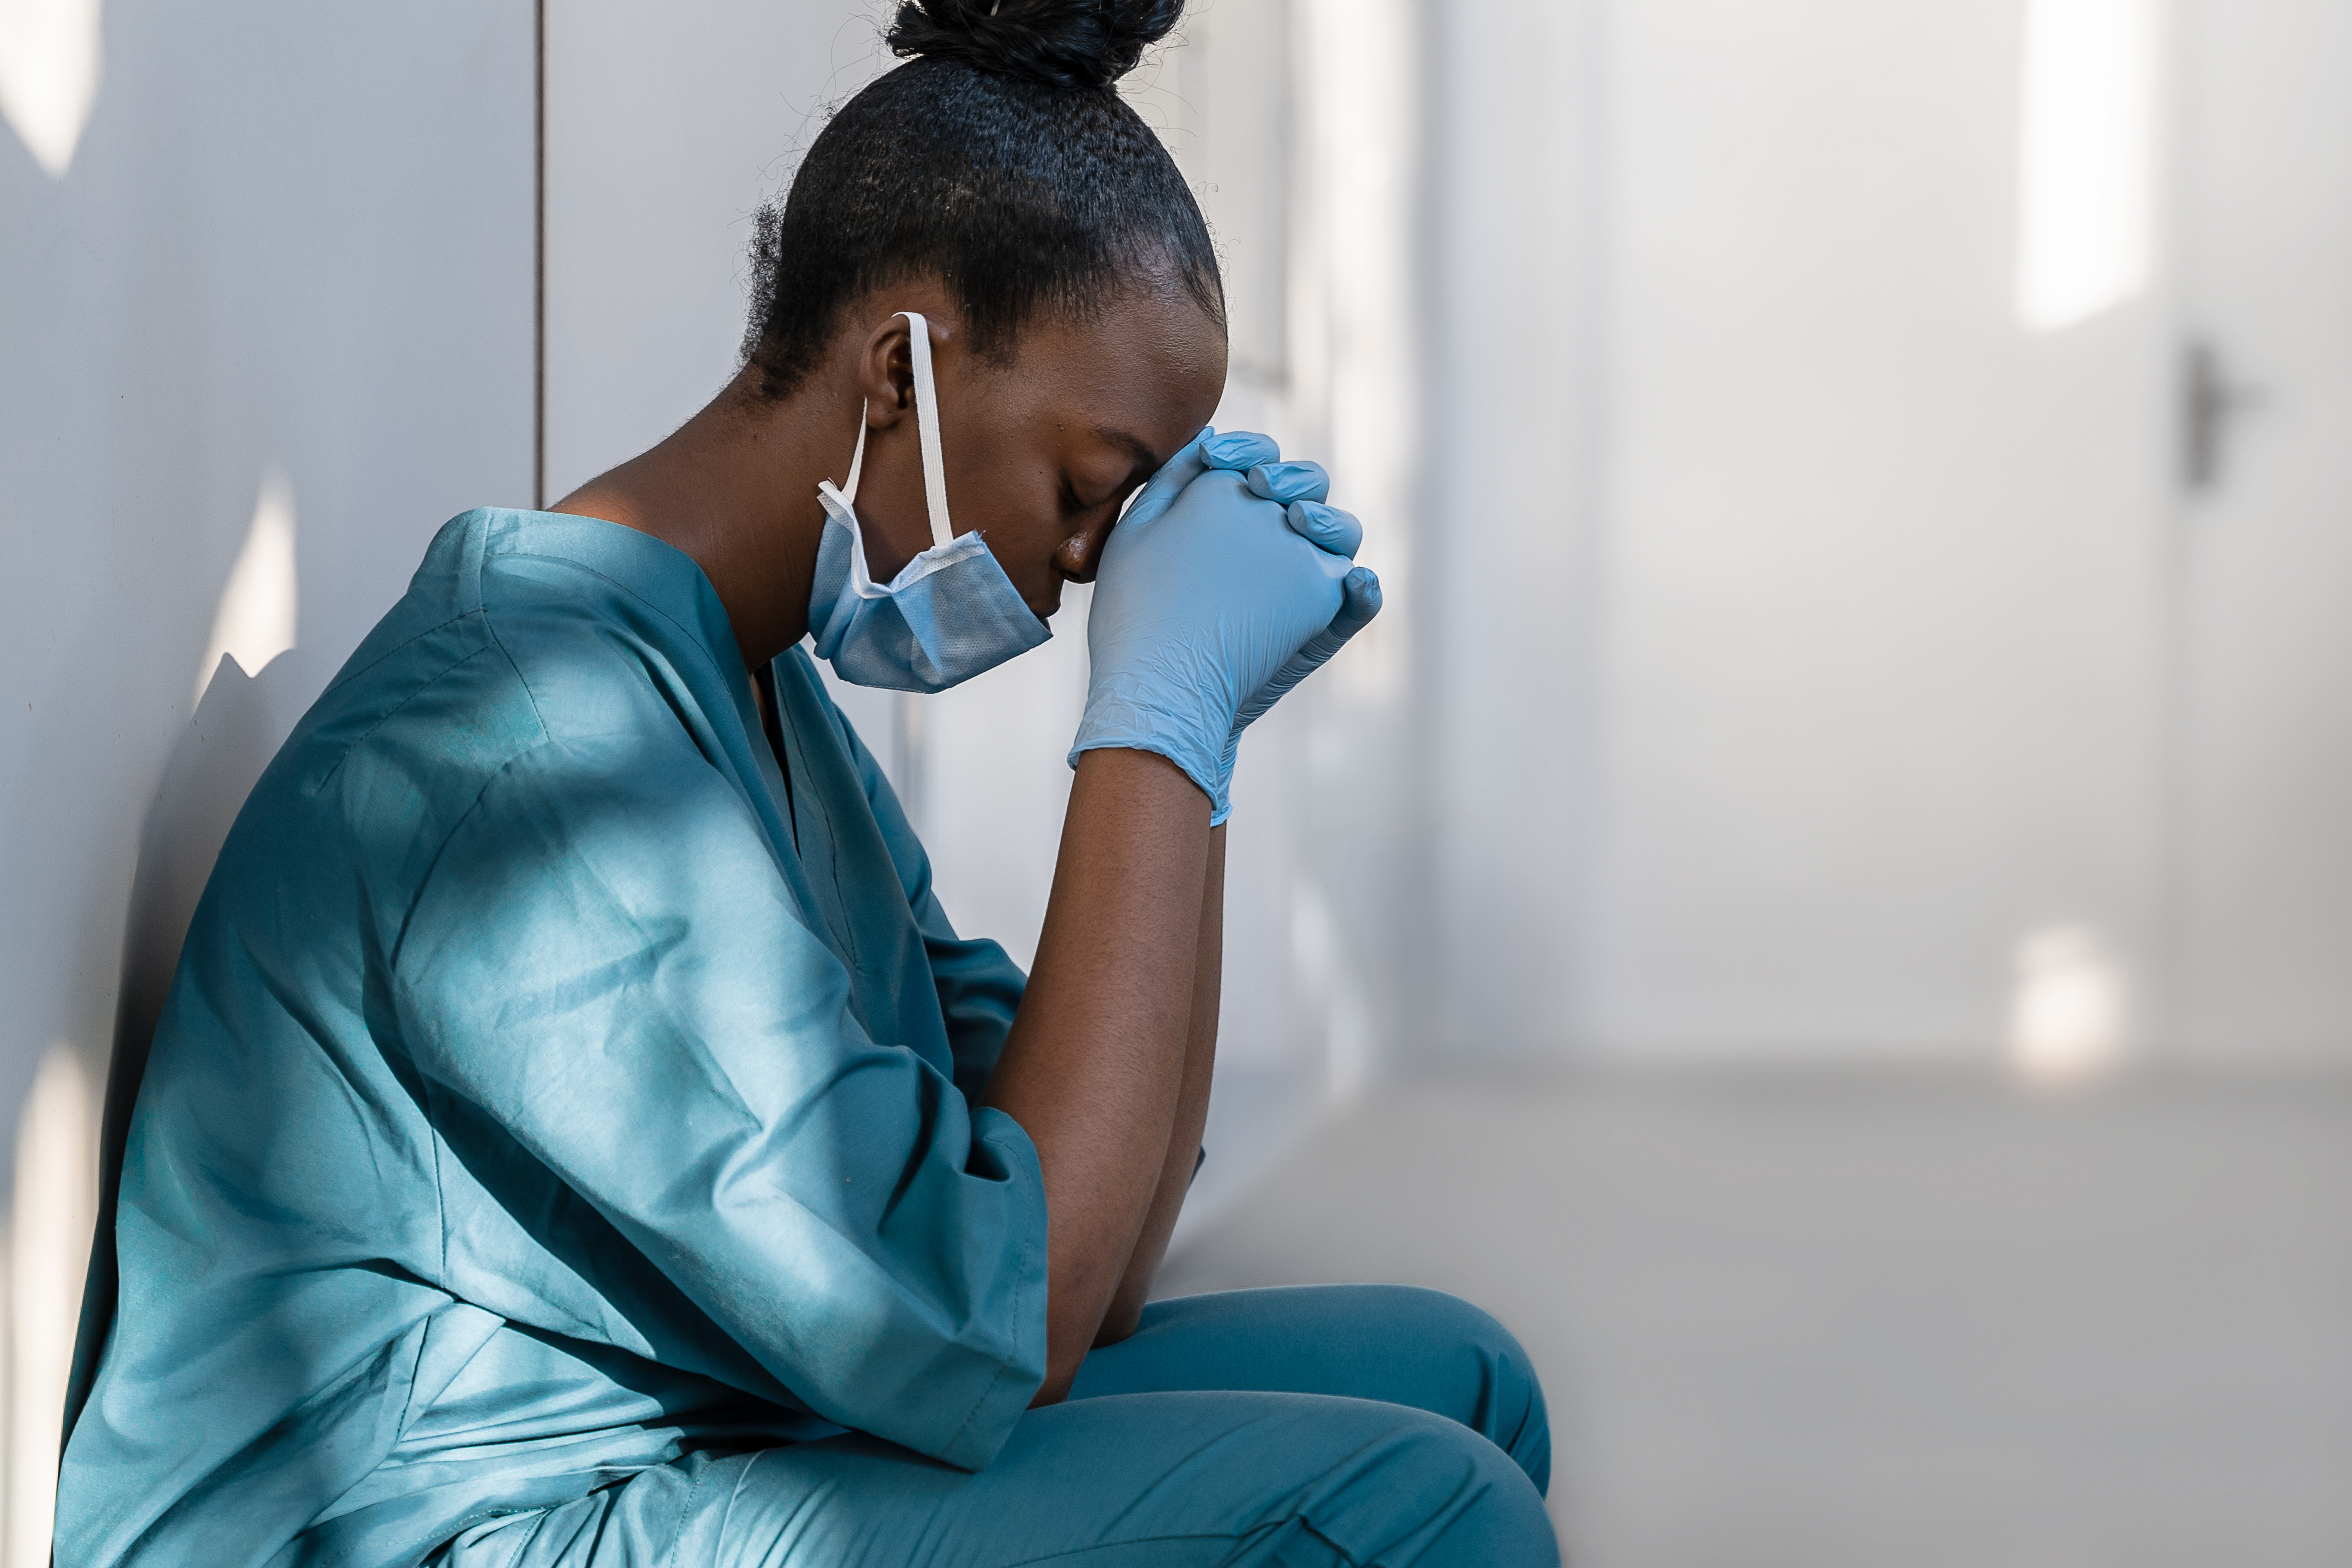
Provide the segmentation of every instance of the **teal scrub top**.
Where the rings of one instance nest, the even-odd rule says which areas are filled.
[[[719,600],[690,558],[639,531],[562,514],[477,510],[445,525],[409,589],[293,732],[236,819],[194,918],[136,1103],[116,1215],[118,1314],[61,1469],[57,1561],[65,1568],[121,1564],[410,1563],[474,1521],[564,1502],[693,1450],[739,1451],[856,1428],[968,1470],[989,1462],[1042,1383],[1045,1362],[1045,1208],[1034,1147],[1010,1117],[975,1104],[1021,998],[1024,977],[994,942],[960,939],[931,891],[928,861],[886,781],[798,648],[773,662],[785,769],[780,769]]]

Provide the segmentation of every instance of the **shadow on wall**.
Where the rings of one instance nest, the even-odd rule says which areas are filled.
[[[258,777],[285,738],[285,726],[273,716],[297,710],[296,693],[282,689],[298,677],[292,661],[275,658],[256,676],[247,676],[232,653],[222,655],[189,723],[173,746],[142,827],[126,921],[121,988],[99,1144],[98,1224],[91,1247],[61,1431],[69,1432],[86,1396],[114,1320],[118,1275],[112,1224],[129,1124],[155,1029],[190,922],[225,838]]]

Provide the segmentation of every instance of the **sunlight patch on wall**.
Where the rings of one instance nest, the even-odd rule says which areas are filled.
[[[100,82],[102,52],[101,0],[0,0],[0,111],[47,175],[61,180],[69,167],[94,106]]]
[[[60,1043],[44,1056],[19,1121],[8,1253],[8,1368],[5,1563],[12,1568],[48,1563],[60,1447],[60,1426],[94,1226],[98,1183],[98,1095],[77,1053]]]
[[[1409,613],[1423,368],[1410,324],[1416,319],[1417,182],[1424,126],[1418,95],[1423,43],[1420,11],[1410,0],[1297,0],[1295,45],[1300,66],[1298,179],[1294,184],[1289,332],[1295,405],[1335,480],[1334,500],[1368,521],[1361,563],[1379,572],[1389,609],[1357,637],[1324,679],[1359,701],[1385,702],[1402,696],[1409,668]]]
[[[224,653],[232,657],[247,675],[257,675],[273,658],[295,647],[298,609],[294,501],[290,483],[283,470],[273,466],[265,476],[249,530],[220,598],[207,650],[196,672],[193,701],[200,702]]]
[[[2018,945],[2008,1057],[2011,1071],[2020,1080],[2037,1088],[2063,1089],[2096,1080],[2120,1066],[2126,1053],[2126,986],[2121,969],[2096,933],[2083,926],[2066,925],[2038,930]]]
[[[2021,96],[2017,312],[2025,327],[2052,332],[2090,319],[2137,295],[2147,286],[2152,269],[2158,39],[2155,0],[2027,0]]]

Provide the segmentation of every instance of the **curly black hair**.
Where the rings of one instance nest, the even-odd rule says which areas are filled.
[[[969,342],[982,354],[1004,360],[1022,325],[1040,310],[1081,315],[1122,284],[1140,278],[1180,287],[1223,325],[1223,290],[1213,244],[1197,204],[1163,145],[1113,85],[1181,17],[1180,0],[906,0],[887,37],[891,49],[910,62],[885,74],[841,106],[811,147],[782,201],[761,209],[753,249],[754,299],[743,352],[768,398],[786,396],[817,364],[848,301],[912,277],[938,276],[958,300]]]

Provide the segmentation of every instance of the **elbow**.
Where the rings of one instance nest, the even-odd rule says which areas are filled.
[[[1029,1408],[1041,1408],[1066,1401],[1086,1353],[1094,1348],[1114,1344],[1132,1335],[1139,1328],[1140,1308],[1119,1305],[1103,1320],[1090,1343],[1084,1345],[1074,1354],[1049,1352],[1047,1373]]]
[[[1124,1291],[1121,1300],[1114,1303],[1099,1326],[1093,1341],[1093,1346],[1097,1348],[1117,1343],[1133,1335],[1140,1328],[1141,1302],[1126,1300]]]
[[[1065,1288],[1057,1293],[1048,1313],[1046,1374],[1030,1406],[1034,1409],[1065,1401],[1089,1351],[1121,1342],[1139,1331],[1150,1282],[1149,1271],[1131,1270],[1116,1287],[1108,1306],[1097,1313],[1071,1308],[1070,1301],[1084,1299],[1080,1290]]]
[[[1074,1361],[1066,1365],[1051,1364],[1045,1381],[1029,1404],[1029,1408],[1035,1409],[1060,1404],[1066,1400],[1076,1377],[1078,1363]]]
[[[1086,1355],[1094,1348],[1113,1344],[1132,1335],[1139,1328],[1140,1307],[1120,1301],[1100,1321],[1090,1339],[1077,1332],[1050,1336],[1046,1374],[1029,1407],[1037,1408],[1060,1403],[1067,1398]]]
[[[1091,1344],[1084,1324],[1049,1318],[1044,1381],[1030,1403],[1030,1408],[1039,1408],[1065,1401]]]

